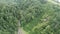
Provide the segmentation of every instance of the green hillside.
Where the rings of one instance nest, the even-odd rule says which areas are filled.
[[[0,5],[0,34],[18,34],[19,30],[18,32],[19,28],[21,29],[23,30],[21,30],[23,34],[60,34],[60,4],[55,2],[51,0],[15,0],[9,1],[5,0],[1,0]],[[3,3],[3,1],[4,1],[4,2]]]

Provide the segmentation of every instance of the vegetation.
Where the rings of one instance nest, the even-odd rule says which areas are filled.
[[[18,21],[22,22],[20,24],[23,29],[27,32],[29,33],[27,34],[60,34],[60,6],[58,5],[53,4],[49,2],[46,0],[15,0],[11,3],[7,2],[9,3],[0,3],[0,34],[17,34],[18,28]],[[5,1],[6,1],[7,0],[5,0]]]

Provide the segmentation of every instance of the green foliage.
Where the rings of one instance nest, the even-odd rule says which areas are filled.
[[[10,3],[12,4],[8,3],[7,4],[1,3],[0,6],[0,34],[15,34],[16,31],[17,33],[18,27],[18,22],[20,19],[21,23],[21,28],[22,26],[24,30],[30,34],[60,34],[59,31],[60,33],[60,15],[59,17],[60,13],[60,6],[50,3],[46,0],[47,1],[43,0],[16,0],[18,1],[15,0],[16,4],[12,3],[14,4]]]

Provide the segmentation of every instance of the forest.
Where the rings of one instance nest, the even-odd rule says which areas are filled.
[[[0,34],[60,34],[60,2],[53,0],[0,0]],[[23,30],[24,31],[21,30],[22,28]],[[21,32],[23,33],[18,33]]]

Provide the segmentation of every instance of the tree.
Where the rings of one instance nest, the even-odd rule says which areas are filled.
[[[46,1],[45,0],[43,1],[43,0],[17,0],[17,1],[15,0],[16,1],[16,4],[13,3],[7,3],[7,4],[6,3],[4,4],[4,3],[2,3],[0,4],[0,31],[1,31],[1,34],[15,34],[15,32],[17,32],[18,31],[18,33],[20,32],[20,27],[23,27],[23,28],[26,32],[28,32],[29,34],[60,34],[59,32],[60,32],[60,29],[59,29],[60,27],[59,27],[59,24],[60,24],[59,22],[60,22],[60,19],[59,19],[60,17],[59,14],[60,14],[60,6],[50,3],[48,1]],[[58,27],[57,27],[58,26]],[[4,32],[4,33],[3,32]],[[5,33],[6,32],[6,33]],[[7,33],[8,32],[8,33]]]

